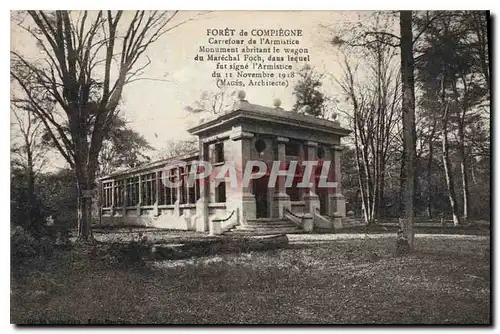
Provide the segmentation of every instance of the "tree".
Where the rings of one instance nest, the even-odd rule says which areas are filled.
[[[440,130],[441,121],[439,117],[439,104],[438,94],[434,91],[426,91],[421,94],[419,102],[419,106],[417,116],[419,120],[417,124],[417,133],[419,133],[421,138],[420,153],[418,160],[423,163],[425,146],[427,146],[427,157],[425,182],[426,202],[426,213],[428,218],[433,218],[433,207],[434,197],[433,195],[435,191],[432,186],[433,182],[434,174],[440,171],[434,168],[436,163],[435,159],[436,155],[435,150],[436,143]]]
[[[477,211],[476,207],[488,208],[476,201],[472,209],[471,201],[479,198],[488,199],[489,184],[482,178],[490,152],[489,118],[489,97],[490,91],[489,76],[488,13],[465,11],[420,11],[411,13],[412,33],[411,50],[415,69],[407,72],[414,76],[412,90],[407,82],[405,91],[414,93],[407,94],[405,101],[406,110],[413,109],[415,128],[415,158],[413,171],[415,175],[413,209],[415,215],[425,210],[430,218],[434,212],[454,215],[454,221],[458,224],[459,210],[463,208],[464,218],[470,216],[473,210],[475,215],[484,216],[484,212]],[[371,59],[362,53],[380,42],[392,47],[395,53],[402,53],[402,37],[396,30],[396,24],[401,30],[400,13],[391,11],[368,14],[358,22],[354,22],[332,40],[336,43],[357,49],[363,60]],[[403,212],[407,215],[404,198],[407,191],[407,151],[403,143],[409,132],[403,130],[403,123],[396,122],[396,128],[392,135],[392,146],[388,152],[400,151],[398,161],[389,157],[384,176],[393,174],[395,167],[399,165],[400,183],[399,215]],[[369,122],[369,113],[360,113],[365,123]],[[366,97],[369,89],[357,89]],[[407,36],[407,56],[410,52],[410,44]],[[366,75],[365,68],[358,71]],[[393,215],[399,211],[391,209]],[[478,184],[485,185],[481,190]],[[392,203],[390,208],[397,208]],[[357,65],[351,64],[353,70]],[[396,17],[399,22],[393,22]],[[443,91],[443,77],[445,82]]]
[[[21,91],[24,95],[20,100],[29,105],[31,111],[42,123],[58,151],[65,159],[75,174],[78,192],[78,233],[80,240],[88,240],[91,236],[91,216],[92,198],[89,192],[94,189],[99,156],[104,140],[119,109],[117,108],[125,86],[138,79],[145,69],[151,62],[145,53],[149,46],[161,36],[184,22],[172,24],[178,12],[138,11],[132,14],[121,11],[76,12],[62,11],[49,12],[39,11],[28,11],[29,17],[17,25],[30,35],[43,57],[39,59],[33,60],[15,50],[11,50],[11,75],[16,84],[15,88]],[[52,108],[47,108],[45,100],[52,104]]]
[[[490,34],[488,33],[489,21],[489,11],[460,11],[462,27],[465,27],[468,33],[464,38],[467,46],[474,56],[475,62],[478,66],[486,84],[488,98],[491,94],[490,70],[489,49],[489,40]]]
[[[343,54],[343,77],[336,80],[342,91],[347,102],[351,107],[351,112],[345,113],[355,136],[353,142],[359,180],[359,195],[361,199],[363,213],[366,223],[370,224],[384,214],[385,208],[384,193],[388,164],[399,150],[394,143],[397,138],[397,125],[400,119],[400,90],[399,67],[394,49],[390,44],[393,37],[381,34],[379,38],[362,45],[336,41]],[[376,31],[385,25],[375,26]]]
[[[416,143],[415,91],[414,68],[414,46],[432,23],[439,17],[440,13],[421,12],[415,13],[411,11],[399,11],[399,37],[395,29],[396,23],[391,21],[396,18],[396,12],[377,12],[371,15],[371,19],[360,22],[347,34],[351,37],[344,38],[336,37],[333,42],[341,42],[353,46],[366,47],[375,43],[382,42],[400,52],[401,62],[402,99],[401,103],[402,111],[402,137],[403,149],[401,154],[400,183],[400,197],[401,209],[408,225],[407,236],[411,249],[413,245],[413,236],[412,229],[414,213],[416,181],[415,180]],[[419,29],[413,37],[413,16],[421,17]]]
[[[382,42],[370,47],[363,55],[364,68],[360,69],[359,65],[353,66],[347,56],[344,59],[344,77],[337,81],[347,100],[352,105],[352,113],[347,114],[354,136],[353,144],[354,144],[356,163],[358,171],[360,196],[362,203],[363,215],[367,224],[374,223],[384,209],[384,193],[386,166],[393,153],[391,144],[395,138],[394,130],[399,118],[400,108],[398,102],[400,98],[398,73],[395,67],[394,55]],[[361,78],[360,71],[367,75]]]
[[[151,161],[151,158],[144,152],[148,150],[153,150],[153,148],[143,136],[134,130],[128,127],[126,121],[117,114],[110,127],[110,131],[106,135],[104,139],[102,148],[99,157],[99,166],[98,175],[103,176],[111,173],[123,168],[131,168]]]
[[[213,115],[221,114],[230,110],[232,106],[235,101],[236,94],[236,90],[230,90],[226,87],[222,87],[217,90],[218,91],[212,92],[205,91],[201,94],[200,98],[191,105],[185,107],[185,110],[191,113],[199,114],[200,113],[207,113]]]
[[[415,98],[414,75],[413,36],[412,11],[400,11],[400,29],[401,33],[400,44],[401,66],[402,94],[402,116],[403,132],[404,166],[404,183],[403,192],[404,214],[406,220],[407,228],[406,234],[410,250],[413,249],[413,227],[414,213],[415,191],[415,173],[416,137],[415,114]]]
[[[42,207],[47,216],[52,216],[55,224],[64,229],[69,229],[74,226],[74,222],[77,217],[78,196],[74,172],[69,169],[61,169],[54,172],[40,173],[36,188],[36,193]]]
[[[293,94],[295,97],[295,102],[292,111],[297,112],[304,110],[306,113],[317,117],[325,115],[325,110],[327,99],[325,95],[321,90],[322,82],[324,75],[319,73],[312,67],[306,64],[298,73],[299,79],[295,85]]]
[[[194,137],[186,140],[171,140],[167,141],[166,147],[162,150],[160,152],[157,157],[159,159],[165,159],[179,156],[195,152],[199,149],[198,144],[198,140]]]
[[[456,172],[461,178],[463,218],[465,222],[468,218],[470,209],[470,194],[469,175],[474,143],[469,140],[472,127],[478,134],[485,131],[478,130],[477,125],[481,123],[481,113],[489,104],[489,82],[488,57],[485,53],[488,49],[487,41],[484,37],[487,32],[485,16],[481,13],[463,12],[443,12],[428,26],[421,44],[418,49],[419,54],[418,71],[424,100],[431,101],[439,101],[437,105],[433,102],[426,102],[430,114],[434,113],[440,116],[441,138],[443,154],[443,165],[454,223],[459,225],[459,202],[456,195],[455,174],[452,161],[452,155],[456,155],[461,169]],[[417,25],[423,25],[420,21],[416,20]],[[482,27],[483,31],[478,31],[478,27]]]
[[[17,106],[11,103],[11,113],[14,117],[16,121],[11,125],[13,129],[13,137],[11,141],[11,163],[12,167],[20,169],[24,175],[26,194],[26,217],[25,228],[31,228],[33,224],[40,223],[35,220],[34,210],[36,209],[35,196],[35,181],[38,174],[46,163],[48,150],[47,146],[42,144],[41,137],[43,124],[35,118],[31,113],[22,106]]]

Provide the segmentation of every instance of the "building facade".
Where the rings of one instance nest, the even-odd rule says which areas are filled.
[[[289,220],[307,232],[315,229],[328,230],[340,225],[345,215],[345,200],[342,194],[341,179],[341,138],[349,134],[348,130],[341,128],[338,122],[283,110],[277,104],[274,108],[251,104],[242,97],[234,106],[232,110],[187,130],[199,138],[199,151],[183,156],[151,163],[107,176],[101,179],[100,224],[107,225],[151,226],[162,228],[189,230],[221,234],[239,225],[244,225],[255,221],[270,222],[274,219]],[[299,186],[305,174],[304,161],[315,161],[310,184],[305,188]],[[201,173],[200,161],[209,162],[212,170],[209,177],[190,180],[190,173]],[[255,161],[266,166],[260,177],[244,182],[245,172],[255,173]],[[290,174],[293,181],[286,185],[286,176],[273,177],[271,173],[273,166]],[[321,177],[336,186],[324,187],[320,181]],[[327,174],[320,174],[321,167],[330,164]],[[296,163],[294,172],[290,167]]]

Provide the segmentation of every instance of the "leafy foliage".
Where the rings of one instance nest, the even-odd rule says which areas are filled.
[[[416,184],[414,210],[416,215],[439,218],[442,214],[447,217],[453,214],[443,159],[443,117],[446,104],[450,105],[448,118],[446,124],[448,143],[446,151],[450,162],[450,184],[457,190],[456,203],[460,215],[468,214],[469,218],[488,218],[490,214],[490,141],[490,104],[488,22],[488,13],[476,11],[415,11],[412,16],[414,25],[413,52],[415,60],[416,110],[416,132],[417,136],[415,174]],[[354,85],[359,86],[359,95],[367,96],[377,92],[377,84],[369,86],[370,71],[362,65],[374,58],[373,52],[380,43],[390,47],[397,57],[400,38],[394,28],[396,12],[378,12],[366,15],[370,18],[353,23],[349,28],[334,37],[332,43],[338,50],[355,49],[357,51],[348,53],[352,72],[362,73],[361,77],[352,77]],[[383,211],[386,216],[397,217],[401,215],[401,200],[398,196],[400,185],[398,174],[402,169],[402,161],[406,159],[402,153],[402,126],[398,119],[389,135],[391,141],[387,146],[388,159],[383,171],[384,178]],[[348,208],[359,214],[354,203],[359,187],[351,180],[364,172],[350,165],[348,160],[357,158],[348,150],[344,150],[345,159],[344,190],[348,202]],[[368,139],[378,130],[368,122],[369,117],[363,115],[362,120],[366,126],[364,133]],[[344,97],[346,104],[354,106],[353,94]],[[370,146],[363,142],[361,148],[370,151]],[[349,109],[344,112],[348,119],[353,115]],[[368,99],[361,101],[357,100],[359,109]],[[396,76],[389,82],[396,83]],[[469,205],[463,204],[466,198]],[[375,152],[373,159],[379,154]]]
[[[74,173],[68,169],[64,169],[54,173],[45,173],[40,175],[38,184],[36,188],[36,192],[44,208],[46,217],[52,216],[55,225],[59,226],[66,229],[73,229],[76,227],[77,217],[77,188]]]
[[[185,110],[191,113],[198,114],[202,113],[206,113],[214,115],[220,114],[226,112],[230,110],[235,100],[236,96],[236,90],[230,90],[225,87],[223,87],[214,92],[205,91],[201,94],[200,98],[191,105],[186,106]]]
[[[198,145],[198,141],[195,137],[191,139],[183,140],[168,140],[165,146],[158,154],[157,159],[165,159],[179,156],[195,152],[199,149]]]
[[[104,139],[103,144],[99,157],[99,168],[98,175],[104,175],[109,174],[121,168],[128,168],[149,162],[151,160],[146,152],[153,149],[146,139],[139,133],[127,126],[127,123],[123,117],[116,116],[111,125],[110,130]]]
[[[295,85],[293,94],[295,97],[295,102],[292,110],[295,112],[302,112],[315,116],[323,116],[326,111],[325,109],[327,98],[321,89],[323,84],[322,81],[324,75],[319,73],[309,65],[305,65],[298,73],[299,79]]]

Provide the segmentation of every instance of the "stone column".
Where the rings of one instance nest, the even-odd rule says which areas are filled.
[[[161,187],[161,179],[160,175],[161,173],[160,171],[156,171],[155,174],[155,180],[156,178],[155,187],[155,202],[158,206],[159,202],[159,195]]]
[[[196,230],[200,232],[204,232],[208,231],[209,227],[209,206],[208,208],[209,200],[209,178],[207,177],[199,180],[199,185],[200,197],[196,203],[196,219],[195,217]],[[199,161],[209,161],[208,150],[208,144],[204,143],[200,141]]]
[[[181,193],[181,189],[180,185],[181,179],[180,171],[180,167],[176,167],[176,172],[175,170],[176,176],[176,183],[179,185],[175,188],[176,194],[176,202],[174,203],[175,207],[174,208],[174,212],[178,218],[181,214],[180,211]]]
[[[98,222],[100,226],[102,223],[102,185],[102,181],[98,181],[98,192],[96,198],[98,206]]]
[[[255,135],[235,128],[229,138],[233,141],[234,149],[234,159],[237,176],[238,182],[240,183],[236,188],[233,196],[227,197],[226,206],[228,212],[238,209],[240,216],[240,223],[245,224],[248,220],[252,220],[256,218],[256,203],[254,195],[251,188],[251,182],[248,184],[242,184],[243,173],[245,169],[247,161],[251,159],[251,140]]]
[[[126,208],[128,205],[128,199],[127,182],[128,178],[125,178],[124,181],[123,202],[122,211],[122,215],[123,217],[126,216],[127,210],[126,212]]]
[[[341,181],[342,180],[341,173],[341,159],[342,147],[339,145],[333,145],[332,149],[334,157],[332,162],[334,170],[335,181],[337,182],[336,192],[328,196],[331,198],[329,200],[335,211],[334,214],[336,216],[345,217],[346,215],[345,203],[345,199],[342,194]]]
[[[111,216],[114,216],[115,214],[116,199],[115,196],[115,186],[116,188],[115,180],[112,180],[112,185],[111,190],[112,188],[111,195]]]
[[[188,182],[189,176],[188,170],[189,170],[187,166],[184,168],[186,168],[184,172],[187,174],[184,176],[183,177],[184,186],[185,198],[185,203],[187,204],[191,203],[189,201],[189,186]]]
[[[332,148],[330,147],[326,148],[325,146],[325,161],[330,161],[330,165],[327,176],[327,182],[335,182],[335,173],[334,156],[334,152]],[[336,190],[336,188],[328,187],[327,190],[327,199],[326,203],[327,207],[326,210],[327,216],[332,217],[336,211],[331,199],[334,194],[335,194]]]
[[[155,173],[155,181],[156,179],[155,186],[155,190],[154,188],[155,194],[155,201],[153,210],[153,214],[154,216],[158,216],[159,215],[159,211],[158,207],[159,203],[159,195],[160,189],[163,190],[160,187],[161,180],[159,176],[161,172],[157,171]]]
[[[284,214],[284,208],[291,210],[291,203],[289,195],[286,192],[285,184],[286,180],[286,176],[279,175],[277,181],[278,181],[278,185],[277,189],[274,193],[273,201],[273,205],[271,211],[271,217],[276,217],[283,218]],[[277,158],[283,166],[286,162],[286,145],[289,141],[289,139],[284,137],[276,137],[277,147]]]
[[[316,192],[316,187],[315,183],[314,174],[313,174],[310,181],[312,184],[308,191],[304,194],[303,199],[305,203],[305,211],[313,214],[317,207],[319,210],[320,205],[320,201],[318,196]],[[309,161],[317,161],[317,156],[316,151],[318,146],[316,142],[308,141],[304,143],[306,153],[306,159]]]
[[[138,201],[136,205],[137,205],[137,216],[140,216],[141,214],[142,196],[142,179],[141,175],[138,175]]]
[[[303,169],[304,167],[302,164],[302,162],[306,160],[307,150],[306,146],[303,144],[300,145],[299,159],[299,163],[297,167]],[[306,194],[308,193],[308,189],[298,187],[299,195],[300,202],[304,200],[305,193]],[[299,184],[302,180],[302,178],[301,177],[298,181]]]

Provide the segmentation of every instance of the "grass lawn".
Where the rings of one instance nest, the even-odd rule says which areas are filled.
[[[69,252],[58,252],[50,259],[35,261],[11,269],[11,323],[154,323],[204,323],[219,324],[234,323],[257,324],[317,323],[440,324],[490,324],[490,236],[433,236],[421,235],[416,238],[416,251],[411,256],[399,257],[394,255],[394,236],[334,239],[333,235],[293,235],[288,248],[270,251],[220,255],[179,260],[166,260],[149,263],[144,267],[126,268],[117,264],[93,249],[80,249]]]

